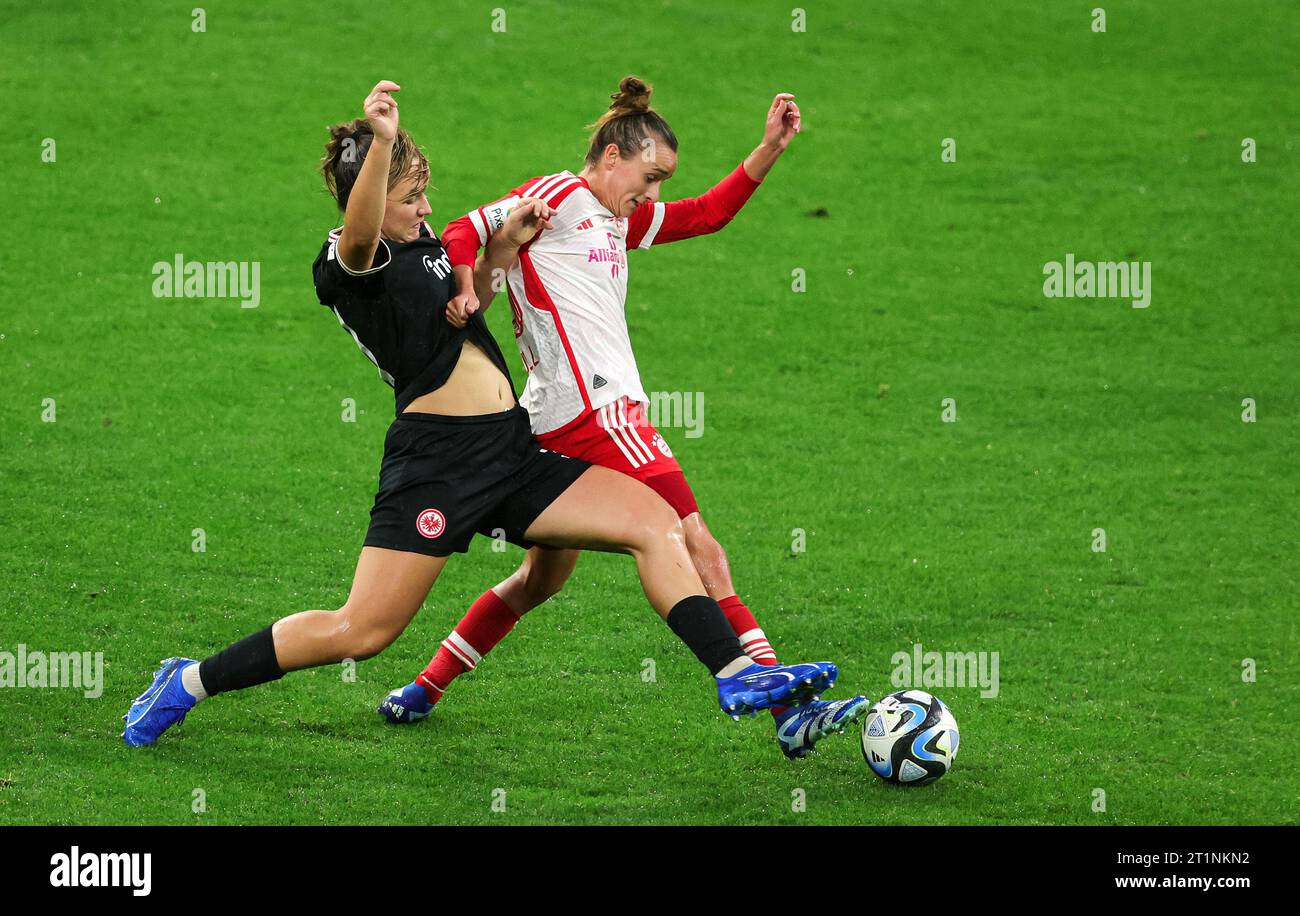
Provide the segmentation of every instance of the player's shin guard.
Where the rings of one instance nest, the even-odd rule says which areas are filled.
[[[774,666],[780,663],[770,643],[752,613],[736,594],[722,599],[719,604],[728,622],[738,636],[742,650],[757,663],[767,666]],[[774,718],[778,718],[787,711],[787,707],[776,707],[770,710]]]
[[[461,674],[473,669],[515,626],[520,617],[490,588],[477,599],[457,626],[441,644],[437,653],[417,679],[424,689],[430,703],[437,703],[452,681]]]
[[[728,623],[717,602],[705,595],[697,595],[682,599],[669,612],[666,621],[670,627],[705,666],[715,676],[732,662],[744,656],[734,630]]]
[[[284,675],[277,660],[271,626],[245,638],[199,663],[198,675],[208,695],[246,688],[279,679]]]

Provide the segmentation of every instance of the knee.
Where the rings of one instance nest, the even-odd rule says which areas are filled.
[[[354,640],[352,651],[347,657],[360,661],[371,658],[379,654],[396,640],[396,634],[375,630],[371,630],[362,634]]]
[[[642,552],[665,548],[675,550],[684,548],[686,544],[686,534],[682,521],[668,504],[661,500],[657,500],[657,505],[641,514],[631,547]]]
[[[694,561],[716,566],[728,563],[725,551],[719,542],[706,530],[691,534],[688,529],[688,548]]]
[[[391,644],[400,635],[400,631],[384,625],[357,619],[364,616],[358,613],[358,609],[350,605],[346,605],[335,613],[335,626],[332,634],[335,645],[335,652],[341,660],[345,658],[360,661],[376,656]]]

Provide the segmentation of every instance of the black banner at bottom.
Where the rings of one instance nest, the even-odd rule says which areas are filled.
[[[1292,827],[1118,827],[1096,828],[1004,827],[852,828],[437,827],[0,827],[0,870],[6,890],[132,903],[146,900],[224,902],[285,897],[299,903],[371,902],[425,887],[431,895],[447,880],[485,904],[493,898],[560,893],[594,902],[664,901],[688,887],[693,904],[701,894],[756,902],[790,894],[818,898],[820,887],[849,886],[869,901],[941,894],[962,896],[996,889],[1000,899],[1067,899],[1104,893],[1150,900],[1163,894],[1197,895],[1218,905],[1256,889],[1286,890],[1281,866],[1295,837]]]

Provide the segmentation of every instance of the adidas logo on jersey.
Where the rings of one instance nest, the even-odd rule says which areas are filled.
[[[587,230],[593,228],[593,220],[590,218],[586,218],[575,227],[575,231]]]
[[[600,388],[607,384],[607,380],[598,374],[593,376],[592,387],[594,389]]]

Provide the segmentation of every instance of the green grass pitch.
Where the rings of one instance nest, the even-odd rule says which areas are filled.
[[[806,5],[806,31],[794,31],[790,3],[495,4],[208,3],[199,33],[188,5],[2,2],[6,230],[0,248],[0,649],[103,652],[103,696],[63,689],[0,689],[0,823],[1254,824],[1296,822],[1298,327],[1295,277],[1300,9],[1288,2],[868,2]],[[123,746],[120,717],[164,655],[203,656],[291,611],[342,604],[366,525],[393,396],[313,294],[308,268],[336,215],[315,171],[328,124],[353,117],[379,77],[399,81],[402,122],[432,159],[434,228],[534,174],[579,167],[589,124],[625,73],[646,77],[682,144],[667,198],[701,194],[754,147],[773,92],[795,91],[807,126],[739,218],[720,235],[632,254],[628,318],[647,389],[704,393],[704,435],[666,429],[749,603],[784,660],[834,658],[843,670],[835,695],[889,693],[896,651],[998,652],[1000,692],[936,686],[963,728],[954,771],[928,789],[892,789],[868,772],[852,732],[794,765],[779,756],[767,718],[735,724],[717,713],[707,676],[644,602],[628,558],[586,554],[567,590],[531,616],[416,729],[386,728],[372,710],[384,693],[416,673],[476,595],[514,569],[521,554],[481,541],[449,567],[409,631],[350,680],[328,667],[205,704],[151,750]],[[151,264],[184,258],[260,263],[261,302],[153,297]],[[1150,307],[1115,298],[1045,298],[1042,268],[1071,254],[1078,260],[1151,262]],[[488,317],[516,369],[507,305],[499,301]],[[357,423],[341,422],[342,399],[356,399]]]

